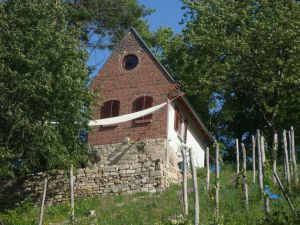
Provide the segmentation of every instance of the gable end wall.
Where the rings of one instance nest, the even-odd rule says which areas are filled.
[[[132,113],[132,103],[136,98],[145,94],[149,95],[153,97],[153,106],[163,103],[167,101],[168,93],[175,89],[176,83],[170,79],[163,69],[158,64],[150,53],[132,31],[129,31],[114,50],[107,62],[94,80],[91,85],[91,90],[100,90],[101,101],[105,101],[111,99],[116,99],[120,101],[120,115]],[[153,113],[152,123],[136,125],[131,121],[119,124],[118,126],[105,128],[97,126],[93,127],[88,137],[89,143],[91,146],[123,142],[127,136],[132,141],[160,138],[167,138],[167,106]],[[123,57],[129,54],[134,54],[138,56],[139,62],[136,68],[132,70],[125,70],[122,66]],[[92,107],[93,119],[100,119],[100,107]]]

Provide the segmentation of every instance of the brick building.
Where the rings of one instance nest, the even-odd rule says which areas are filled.
[[[94,106],[92,109],[94,120],[92,124],[92,128],[88,136],[88,140],[98,162],[105,165],[126,164],[148,159],[155,160],[159,159],[165,162],[169,165],[176,167],[180,161],[180,144],[184,144],[192,148],[196,158],[196,165],[200,167],[204,166],[204,152],[205,146],[214,142],[213,138],[180,90],[180,86],[172,77],[160,63],[151,52],[137,32],[132,27],[114,49],[110,57],[91,84],[92,91],[99,91],[101,98],[97,100],[102,103],[101,107]],[[101,121],[107,122],[101,124]]]

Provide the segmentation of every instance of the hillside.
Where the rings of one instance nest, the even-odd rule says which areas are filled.
[[[193,194],[191,190],[189,195],[190,223],[179,223],[182,216],[181,191],[181,186],[173,185],[166,192],[150,194],[148,193],[138,193],[134,195],[122,196],[110,196],[97,199],[83,199],[75,201],[75,212],[76,220],[75,224],[86,225],[92,224],[105,225],[134,225],[143,224],[147,225],[160,224],[192,224],[193,212]],[[200,224],[217,224],[248,225],[258,224],[264,218],[263,205],[263,201],[259,199],[258,186],[249,182],[249,197],[250,209],[247,213],[243,207],[242,196],[242,188],[235,189],[235,179],[233,167],[227,166],[221,170],[220,210],[221,214],[219,219],[214,218],[213,211],[213,189],[210,194],[205,191],[205,169],[198,169],[200,201]],[[39,212],[39,208],[32,206],[30,199],[21,207],[0,213],[0,221],[5,225],[22,225],[37,224]],[[45,224],[68,224],[69,213],[69,204],[63,204],[46,208]],[[271,192],[282,195],[280,200],[271,200],[271,208],[272,212],[280,211],[284,214],[275,218],[284,221],[281,223],[276,221],[276,224],[289,224],[283,220],[293,219],[285,199],[277,188],[273,187]],[[289,195],[296,211],[300,211],[300,203],[299,188],[294,187],[294,191]],[[248,176],[250,181],[252,176],[252,171],[248,171]],[[89,216],[91,210],[95,210],[95,216]],[[213,173],[212,175],[212,183],[214,182]],[[191,189],[192,185],[189,183],[189,189]]]

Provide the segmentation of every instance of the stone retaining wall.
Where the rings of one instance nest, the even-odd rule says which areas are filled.
[[[132,194],[138,192],[158,192],[168,187],[170,183],[176,183],[180,182],[181,176],[178,170],[172,167],[168,167],[160,160],[153,161],[147,160],[130,164],[107,166],[96,164],[92,167],[74,170],[74,177],[75,181],[74,188],[74,192],[75,198],[97,197],[102,196],[124,194]],[[27,198],[30,197],[34,202],[38,203],[42,194],[43,188],[43,179],[48,176],[48,185],[46,201],[48,205],[55,204],[68,201],[69,197],[69,177],[67,171],[59,170],[55,170],[44,173],[39,173],[22,177],[16,178],[12,180],[0,180],[0,208],[8,208],[19,204]]]

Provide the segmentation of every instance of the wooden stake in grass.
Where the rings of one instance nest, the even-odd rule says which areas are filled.
[[[265,173],[265,167],[264,169],[266,161],[265,148],[264,138],[265,137],[261,136],[260,141],[261,145],[260,150],[261,148],[261,159],[262,169],[263,174],[262,176],[264,180],[266,178]],[[265,194],[263,189],[263,191],[264,205],[265,213],[268,214],[270,213],[270,204],[269,197],[266,193]],[[262,183],[263,187],[264,187],[264,182]]]
[[[247,180],[246,161],[246,152],[245,145],[242,143],[241,145],[243,157],[243,188],[244,196],[245,200],[244,198],[245,207],[248,212],[249,209],[249,205],[248,188]]]
[[[255,142],[255,138],[253,134],[252,136],[252,158],[253,174],[253,182],[255,185],[256,181],[256,164],[255,160],[256,162],[255,149],[256,149]]]
[[[277,172],[277,160],[278,144],[278,136],[277,132],[274,133],[273,148],[273,168],[272,166],[273,174],[273,184],[276,184],[276,178],[274,174]]]
[[[258,157],[258,169],[259,175],[258,173],[259,181],[259,186],[260,192],[262,195],[263,191],[263,173],[262,156],[261,152],[260,135],[260,130],[257,130],[257,135],[256,139],[257,139]]]
[[[215,211],[216,216],[219,216],[219,190],[220,186],[219,179],[219,145],[220,144],[216,143],[216,161],[215,159],[216,163],[216,190],[215,203],[215,205],[216,203],[215,208],[216,206]]]
[[[199,225],[199,202],[198,189],[197,178],[197,174],[194,162],[193,152],[191,148],[189,148],[190,163],[192,175],[193,185],[194,198],[195,212],[194,223],[195,225]]]
[[[283,186],[276,172],[275,171],[274,175],[277,181],[282,192],[285,197],[285,198],[287,201],[292,211],[297,218],[297,215],[293,206],[291,203],[291,202],[287,194],[286,195],[286,191],[285,191]]]
[[[296,156],[295,143],[295,139],[294,130],[292,126],[291,129],[291,138],[292,142],[291,140],[292,152],[292,159],[294,171],[294,180],[295,184],[298,184],[298,180],[297,165],[296,158],[297,160]]]
[[[43,223],[44,207],[46,195],[47,189],[47,183],[48,181],[46,177],[44,180],[44,183],[43,193],[42,197],[41,208],[39,220],[39,225],[42,225]]]
[[[73,170],[73,166],[71,163],[70,170],[70,198],[71,214],[70,218],[71,220],[71,224],[74,224],[75,215],[74,210],[74,181]]]
[[[210,171],[209,156],[209,147],[207,147],[206,150],[206,167],[207,171],[206,182],[206,188],[208,192],[210,188]]]
[[[236,188],[238,188],[239,178],[240,173],[239,166],[240,168],[239,163],[239,141],[240,140],[236,139]]]
[[[287,143],[286,130],[283,130],[283,137],[284,149],[284,153],[285,169],[285,176],[288,184],[288,188],[290,191],[290,177],[289,162],[288,151],[287,147]]]
[[[188,204],[187,187],[187,166],[186,151],[186,147],[184,146],[182,146],[181,149],[183,161],[183,190],[183,199],[184,211],[184,215],[187,216],[188,216]]]
[[[293,167],[292,158],[292,142],[291,131],[287,131],[288,137],[288,149],[289,159],[290,173],[291,179],[293,176],[293,171],[294,171]]]

